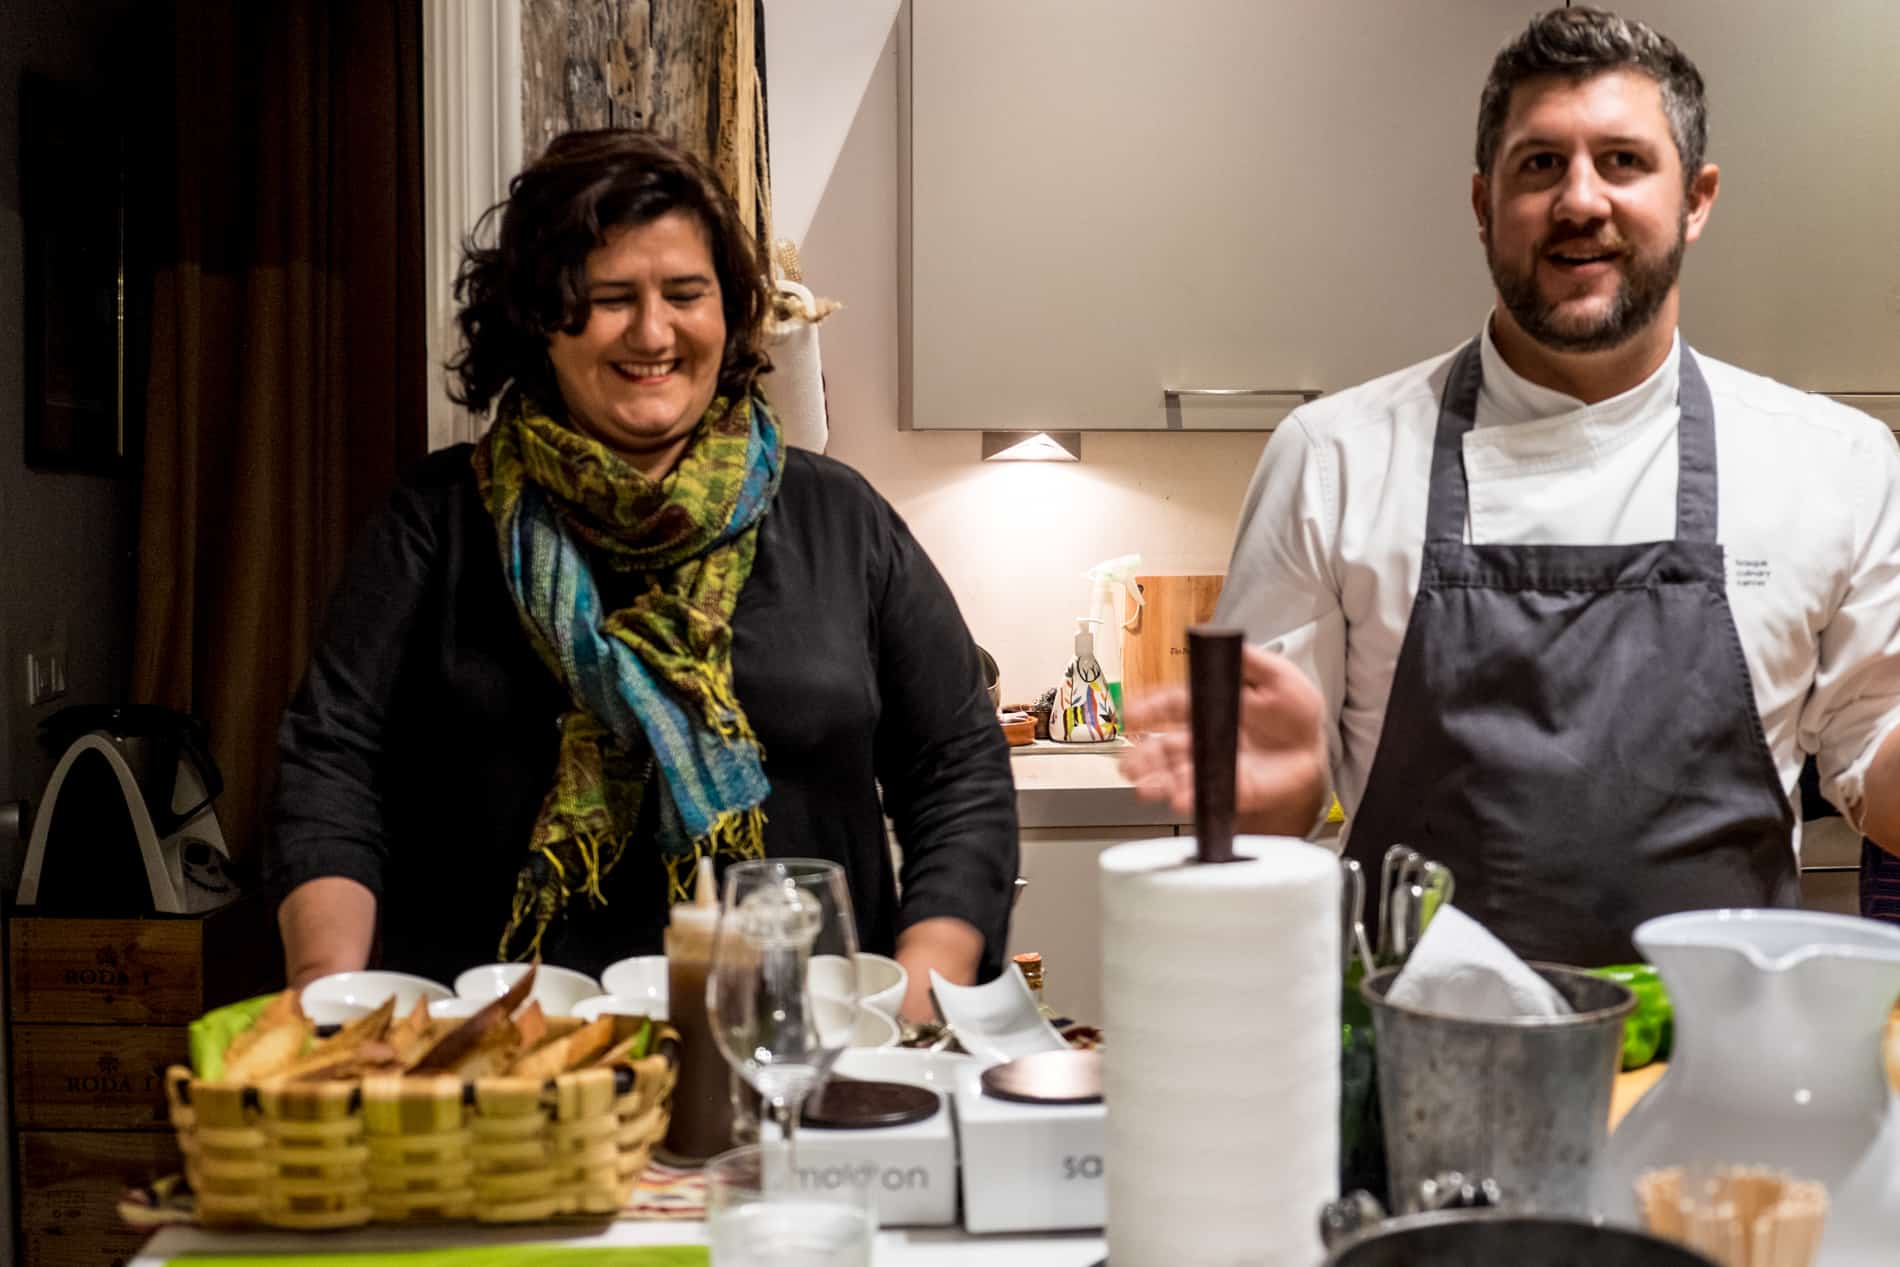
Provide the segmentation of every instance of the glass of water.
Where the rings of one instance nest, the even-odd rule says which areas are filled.
[[[782,1143],[735,1148],[712,1159],[705,1165],[706,1207],[712,1267],[870,1267],[876,1226],[875,1192],[869,1185],[804,1182]]]

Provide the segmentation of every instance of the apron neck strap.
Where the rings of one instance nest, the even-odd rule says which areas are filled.
[[[1473,428],[1483,375],[1479,342],[1474,338],[1454,356],[1443,392],[1432,456],[1426,539],[1463,543],[1468,512],[1468,485],[1463,461],[1462,438]],[[1679,420],[1676,536],[1678,540],[1715,543],[1717,536],[1717,475],[1712,397],[1693,353],[1685,344],[1680,351],[1678,393]]]

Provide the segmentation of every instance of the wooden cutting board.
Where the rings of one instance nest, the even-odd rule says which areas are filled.
[[[1187,628],[1212,620],[1224,578],[1221,574],[1196,575],[1142,575],[1135,578],[1142,591],[1144,603],[1133,624],[1122,633],[1124,700],[1132,700],[1138,692],[1164,684],[1185,682],[1187,674]],[[1129,719],[1133,727],[1139,729],[1138,709],[1133,710],[1137,715]]]

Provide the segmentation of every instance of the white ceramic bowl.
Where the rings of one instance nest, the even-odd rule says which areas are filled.
[[[604,1015],[618,1015],[662,1020],[666,1019],[664,995],[656,1006],[649,998],[608,993],[582,1000],[573,1006],[572,1016],[585,1021],[592,1021]]]
[[[855,957],[857,968],[856,992],[865,1006],[894,1019],[908,988],[908,973],[896,960],[882,955],[860,951]],[[841,955],[815,955],[810,962],[810,981],[813,991],[835,997],[847,997],[852,993],[849,980],[849,967]]]
[[[601,983],[606,994],[622,1001],[633,1000],[642,1002],[641,1010],[636,1013],[663,1020],[667,1017],[668,993],[667,963],[664,954],[632,957],[615,962],[602,972]]]
[[[931,973],[932,992],[940,1013],[955,1032],[959,1045],[987,1066],[1046,1051],[1068,1050],[1068,1044],[1041,1014],[1022,973],[1011,968],[990,982],[977,986],[959,986],[948,981],[933,969]]]
[[[433,1000],[428,1006],[429,1014],[432,1019],[467,1019],[493,1000],[453,996],[446,999]]]
[[[853,1048],[895,1048],[901,1035],[894,1019],[870,1008],[861,1007],[855,1032],[849,1046]]]
[[[600,984],[591,977],[573,970],[542,964],[537,972],[529,998],[539,1002],[544,1013],[553,1016],[568,1016],[577,1002],[603,993]],[[490,1001],[503,995],[528,971],[530,964],[489,964],[470,969],[457,976],[454,993],[460,997]]]
[[[856,1007],[844,1001],[819,995],[814,998],[814,1018],[819,1031],[836,1041],[832,1035],[846,1024],[850,1013],[855,1010],[856,1018],[848,1039],[844,1045],[848,1048],[873,1048],[894,1047],[900,1038],[895,1020],[869,1008]]]
[[[861,1079],[894,1082],[926,1087],[948,1095],[954,1091],[961,1071],[978,1065],[972,1057],[960,1053],[904,1049],[897,1046],[865,1049],[854,1048],[841,1053],[834,1067],[835,1074]]]
[[[451,997],[452,992],[442,984],[417,976],[395,972],[366,970],[330,974],[313,981],[302,990],[300,1001],[306,1016],[319,1025],[342,1024],[369,1014],[391,997],[395,997],[398,1016],[410,1012],[419,1000],[437,1000]]]
[[[300,1006],[305,1016],[317,1027],[341,1026],[369,1015],[374,1009],[364,1005],[331,1000],[300,1000]]]

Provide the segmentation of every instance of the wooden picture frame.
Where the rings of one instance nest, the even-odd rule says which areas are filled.
[[[130,417],[125,127],[102,93],[23,72],[20,82],[20,156],[25,305],[25,461],[32,468],[118,475],[128,468]]]

